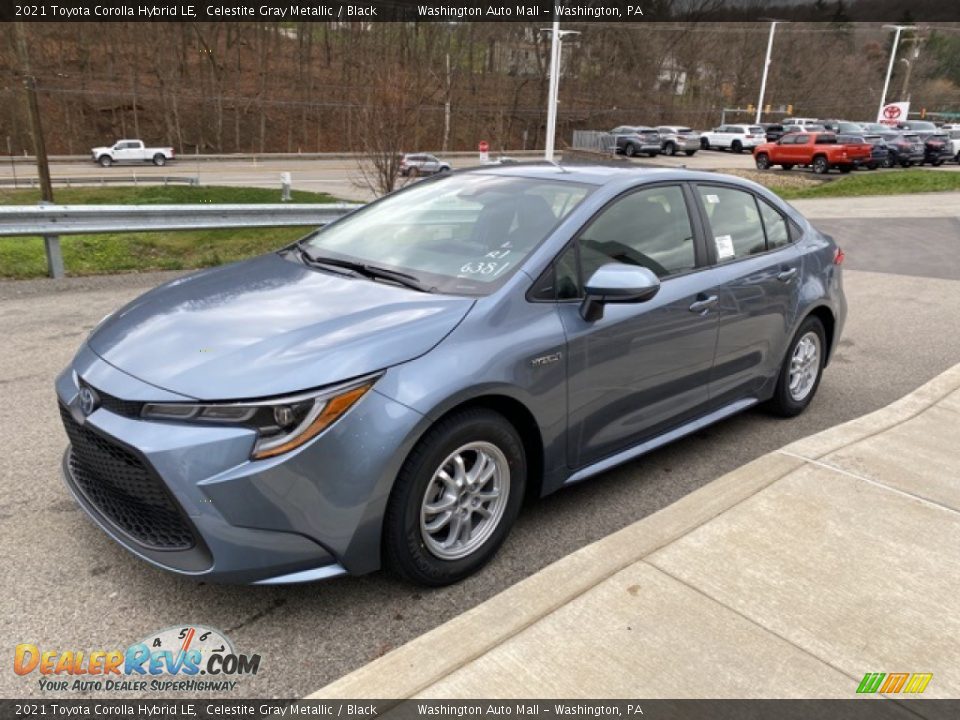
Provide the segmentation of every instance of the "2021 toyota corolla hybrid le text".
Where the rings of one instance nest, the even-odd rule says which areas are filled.
[[[515,165],[461,172],[416,184],[358,210],[277,253],[193,274],[150,291],[100,322],[55,384],[70,445],[62,463],[67,486],[99,527],[136,555],[167,570],[206,580],[261,583],[298,582],[389,567],[406,578],[432,586],[456,582],[491,559],[513,525],[524,496],[544,496],[761,402],[780,415],[797,415],[812,400],[847,313],[841,282],[842,252],[789,206],[758,185],[734,177],[685,171]]]

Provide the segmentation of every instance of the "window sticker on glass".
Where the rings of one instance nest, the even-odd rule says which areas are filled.
[[[723,235],[721,236],[716,236],[715,241],[718,259],[723,260],[734,257],[735,253],[732,238],[730,235]]]
[[[705,197],[706,202],[713,204],[719,203],[719,199],[718,195],[714,194],[706,194]]]

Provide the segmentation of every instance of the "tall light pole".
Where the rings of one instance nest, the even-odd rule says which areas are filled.
[[[773,20],[771,22],[767,48],[766,53],[757,108],[755,123],[760,123],[769,68],[771,61],[771,56],[774,37],[776,27],[779,21]]]
[[[560,31],[559,26],[559,21],[555,18],[551,29],[541,29],[551,33],[551,52],[548,93],[547,124],[544,159],[550,162],[554,160],[555,139],[559,82],[561,63],[561,52],[562,38],[567,35],[573,35],[580,34],[579,31]]]
[[[895,36],[893,44],[880,103],[877,116],[880,123],[883,109],[886,103],[886,98],[898,48],[901,32],[905,29],[912,29],[914,26],[894,25],[884,25],[883,27],[887,29],[895,29]]]

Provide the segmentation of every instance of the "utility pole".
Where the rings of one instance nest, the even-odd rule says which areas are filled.
[[[23,26],[22,22],[16,22],[15,27],[17,48],[23,81],[27,97],[30,121],[42,198],[46,202],[53,203],[53,194],[48,162],[36,92],[36,81],[31,72]]]
[[[913,66],[919,56],[920,48],[918,42],[918,37],[910,38],[914,45],[911,59],[901,58],[902,62],[906,63],[907,67],[902,83],[900,95],[900,100],[910,102],[910,97],[908,94],[909,83]]]
[[[775,31],[778,21],[774,20],[771,22],[768,42],[762,76],[760,91],[756,111],[755,123],[760,123],[764,100],[769,68],[771,61],[771,55]]]
[[[555,18],[552,25],[551,40],[550,71],[548,95],[548,111],[544,159],[551,162],[554,160],[554,154],[559,77],[559,70],[560,37],[559,20]]]
[[[444,125],[442,145],[442,151],[445,152],[448,150],[448,146],[450,130],[451,112],[451,88],[452,90],[451,76],[450,53],[446,52],[446,71],[445,94],[444,119]]]

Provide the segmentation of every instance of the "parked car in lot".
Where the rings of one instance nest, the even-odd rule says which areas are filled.
[[[846,174],[859,165],[869,163],[872,154],[871,147],[860,139],[856,143],[848,144],[839,143],[837,135],[830,133],[792,133],[782,137],[778,142],[763,144],[754,151],[755,162],[758,169],[764,170],[779,164],[786,171],[797,165],[810,166],[815,174],[824,174],[835,168]]]
[[[763,123],[762,125],[765,131],[765,137],[767,142],[775,142],[786,133],[784,125],[775,123]]]
[[[857,123],[851,121],[841,120],[825,120],[820,123],[825,131],[833,132],[839,134],[844,134],[857,135],[863,132],[863,128]]]
[[[841,335],[846,313],[839,247],[768,189],[740,178],[681,170],[516,164],[484,168],[423,180],[368,205],[277,252],[195,273],[154,289],[100,322],[55,382],[60,414],[69,439],[62,466],[67,486],[87,515],[121,546],[150,564],[199,581],[280,584],[371,572],[384,565],[414,582],[436,586],[459,581],[490,560],[509,533],[524,499],[548,495],[756,405],[792,417],[808,407]]]
[[[855,164],[855,168],[861,168],[870,170],[874,170],[878,168],[882,165],[887,153],[885,145],[879,136],[868,136],[862,133],[855,134],[837,134],[837,140],[838,144],[845,145],[863,145],[869,147],[870,155],[867,159],[859,161]]]
[[[766,141],[765,129],[759,125],[735,125],[723,125],[702,134],[700,142],[703,149],[728,149],[739,154],[746,149],[751,150]]]
[[[400,168],[400,175],[406,177],[427,176],[451,171],[451,165],[447,162],[441,160],[435,156],[430,154],[419,153],[417,154],[407,154],[402,157]]]
[[[889,158],[889,154],[884,136],[879,134],[862,134],[863,140],[871,145],[871,156],[865,166],[868,169],[873,170],[881,167],[885,167]],[[862,136],[852,136],[856,138]]]
[[[783,119],[782,123],[785,125],[796,125],[801,127],[814,126],[822,127],[821,121],[815,118],[789,117]]]
[[[892,167],[899,165],[904,168],[923,162],[925,155],[925,147],[919,136],[913,133],[900,132],[884,136],[888,152],[888,157],[884,167]]]
[[[615,139],[615,153],[633,157],[642,153],[652,157],[658,155],[661,151],[661,142],[659,133],[654,128],[645,126],[620,126],[610,131]]]
[[[960,127],[955,128],[948,128],[946,131],[951,152],[955,161],[960,163]]]
[[[661,151],[668,156],[674,156],[681,151],[688,156],[692,156],[700,149],[699,134],[687,126],[661,126],[657,128],[661,143]]]
[[[822,125],[818,124],[809,124],[805,125],[791,124],[786,124],[784,127],[784,134],[800,132],[826,132],[826,128]]]
[[[151,162],[157,166],[163,166],[174,159],[174,149],[170,147],[146,147],[142,140],[134,139],[119,140],[111,146],[96,147],[91,150],[92,160],[104,167],[108,167],[115,163],[134,163]]]
[[[954,159],[955,153],[953,153],[952,148],[948,134],[944,131],[937,131],[932,133],[928,133],[918,132],[917,134],[924,143],[924,158],[921,164],[929,164],[935,167],[941,166],[944,162]]]
[[[937,132],[939,129],[934,122],[923,120],[908,120],[896,123],[896,129],[902,131],[907,131],[918,134],[923,133],[928,134]]]

